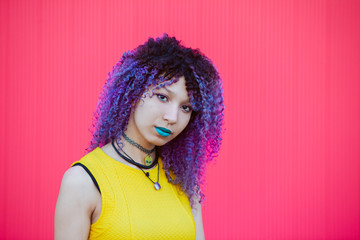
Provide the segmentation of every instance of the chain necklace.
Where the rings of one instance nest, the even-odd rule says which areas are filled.
[[[137,148],[143,152],[147,154],[147,155],[144,159],[146,166],[150,166],[151,165],[153,160],[151,156],[149,155],[155,150],[155,146],[154,148],[150,150],[146,149],[139,144],[135,142],[131,139],[123,132],[122,136],[123,136],[126,141]]]
[[[157,162],[158,157],[156,153],[156,159],[152,165],[151,166],[147,166],[140,164],[135,161],[125,152],[121,149],[121,151],[127,156],[125,156],[121,153],[118,150],[115,146],[114,143],[114,139],[112,142],[112,145],[114,149],[118,154],[119,156],[128,162],[138,167],[145,175],[154,185],[155,190],[160,190],[161,188],[160,184],[159,183],[159,163],[158,166],[158,171],[157,178],[157,182],[155,182],[151,179],[149,175],[150,175],[149,172],[145,172],[142,168],[148,169],[149,168],[153,167],[158,161]]]

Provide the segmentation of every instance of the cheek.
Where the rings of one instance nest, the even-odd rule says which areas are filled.
[[[147,126],[147,125],[150,120],[151,115],[147,112],[147,108],[143,106],[138,106],[133,114],[134,115],[134,119],[136,126],[142,130],[143,130],[143,128]]]
[[[153,116],[156,109],[152,100],[153,99],[141,99],[137,104],[135,108],[135,116],[140,120],[145,121]]]
[[[191,115],[189,114],[184,114],[181,119],[180,121],[179,128],[179,133],[183,131],[189,123]]]

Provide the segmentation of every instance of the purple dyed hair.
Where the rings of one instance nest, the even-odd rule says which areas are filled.
[[[94,114],[93,124],[90,130],[93,136],[89,147],[85,150],[89,152],[108,143],[114,139],[118,139],[126,129],[130,115],[135,105],[150,86],[154,85],[159,87],[173,83],[181,76],[185,76],[186,87],[193,110],[189,124],[176,138],[164,145],[157,148],[163,160],[164,169],[169,182],[179,185],[189,198],[191,205],[198,199],[202,202],[204,196],[199,185],[203,184],[206,163],[210,161],[217,156],[220,147],[223,122],[224,117],[223,112],[224,108],[222,82],[217,70],[210,60],[197,49],[183,47],[177,39],[164,34],[161,38],[151,39],[131,51],[125,52],[120,60],[109,74],[104,86]]]

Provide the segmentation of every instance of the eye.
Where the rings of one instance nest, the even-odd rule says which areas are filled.
[[[160,94],[156,94],[159,100],[163,102],[165,102],[169,99],[164,95]]]
[[[185,112],[191,112],[192,110],[193,109],[189,106],[184,105],[183,107],[182,107]]]

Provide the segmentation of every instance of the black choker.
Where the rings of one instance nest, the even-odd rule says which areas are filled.
[[[151,156],[150,155],[155,149],[156,147],[150,150],[146,149],[139,144],[135,142],[131,139],[123,132],[122,136],[123,136],[126,141],[137,148],[143,152],[147,154],[147,155],[144,159],[146,167],[151,165],[153,160]]]
[[[132,164],[135,165],[140,168],[147,169],[153,168],[158,162],[158,153],[156,150],[155,161],[150,165],[149,166],[138,163],[135,161],[125,156],[119,152],[117,148],[116,148],[114,144],[114,139],[112,142],[112,145],[114,149],[123,159]]]
[[[158,162],[158,156],[156,151],[156,158],[152,165],[148,166],[140,164],[136,162],[128,155],[122,150],[127,157],[120,153],[114,144],[114,139],[112,142],[112,145],[114,149],[119,155],[121,157],[128,162],[132,164],[137,166],[145,175],[154,185],[154,187],[156,190],[160,190],[161,188],[161,187],[159,183],[159,163],[158,166],[158,171],[157,178],[157,182],[155,182],[150,178],[149,173],[150,172],[144,172],[144,170],[142,168],[148,169],[153,166]]]

